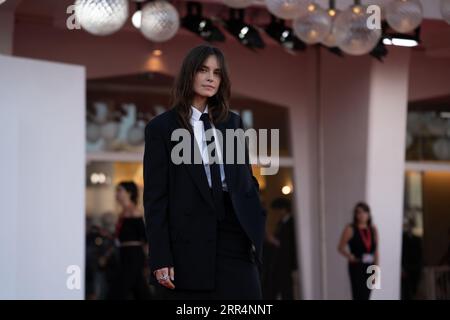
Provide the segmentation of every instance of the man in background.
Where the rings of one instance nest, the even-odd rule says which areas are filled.
[[[267,290],[267,298],[272,299],[293,300],[294,296],[293,275],[297,268],[297,264],[295,230],[294,221],[291,212],[291,201],[285,198],[276,198],[271,204],[272,212],[279,217],[279,221],[275,230],[274,235],[268,238],[267,241],[272,247],[272,256],[270,270],[270,279]]]

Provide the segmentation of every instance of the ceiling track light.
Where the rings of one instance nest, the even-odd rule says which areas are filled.
[[[388,51],[384,42],[383,43],[383,39],[380,39],[380,40],[376,46],[370,53],[370,55],[376,59],[382,63],[388,54]]]
[[[383,42],[385,45],[389,45],[405,47],[414,47],[419,46],[421,42],[420,37],[421,27],[419,26],[414,30],[412,34],[392,33],[386,33],[383,37]]]
[[[325,47],[329,50],[328,51],[340,57],[343,57],[344,55],[342,51],[339,47]],[[323,45],[322,46],[323,48]]]
[[[229,18],[226,22],[226,28],[230,34],[234,36],[239,42],[248,48],[253,50],[256,49],[261,49],[265,47],[265,44],[256,28],[244,22],[244,9],[236,9],[230,8],[229,13]]]
[[[181,19],[181,25],[188,30],[193,33],[199,36],[203,39],[209,42],[221,42],[225,41],[225,37],[223,33],[213,24],[212,20],[203,16],[202,11],[202,6],[199,2],[195,2],[189,1],[187,4],[187,15]]]
[[[303,51],[307,48],[306,44],[295,36],[292,28],[287,27],[284,20],[275,16],[271,13],[271,20],[269,24],[265,28],[266,33],[286,49],[296,51]]]
[[[381,62],[383,62],[389,52],[384,41],[384,36],[385,36],[387,32],[388,26],[387,22],[383,22],[382,25],[382,34],[380,39],[375,47],[369,54],[376,59]]]

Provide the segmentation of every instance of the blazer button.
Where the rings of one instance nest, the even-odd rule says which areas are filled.
[[[252,244],[251,248],[252,252],[256,252],[256,248],[254,244]]]

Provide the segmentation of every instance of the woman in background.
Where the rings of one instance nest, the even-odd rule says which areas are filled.
[[[367,284],[368,277],[373,273],[367,273],[368,267],[372,265],[378,265],[378,233],[376,228],[372,223],[370,208],[366,203],[361,202],[356,204],[353,214],[353,222],[346,227],[343,232],[339,243],[338,250],[342,255],[348,259],[348,265],[352,291],[353,300],[369,300],[371,290]],[[347,250],[348,245],[349,251]]]
[[[116,199],[122,209],[116,227],[116,238],[119,249],[119,266],[117,274],[112,284],[109,299],[150,299],[150,291],[144,275],[144,271],[146,263],[146,256],[145,251],[146,241],[145,226],[142,213],[137,209],[138,189],[135,183],[131,181],[126,181],[118,184],[116,191]]]

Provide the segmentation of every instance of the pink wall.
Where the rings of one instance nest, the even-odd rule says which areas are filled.
[[[13,46],[13,42],[14,20],[14,11],[12,11],[0,8],[0,30],[2,31],[0,34],[0,54],[8,55],[12,54]]]
[[[413,52],[411,59],[409,83],[409,101],[422,100],[435,97],[450,95],[450,58],[435,58],[429,57],[423,52]]]
[[[155,45],[145,39],[137,32],[123,31],[108,37],[96,37],[79,30],[70,31],[43,25],[21,23],[16,26],[14,50],[14,55],[85,65],[87,69],[87,77],[91,78],[134,73],[150,70],[161,71],[172,75],[176,73],[183,57],[191,47],[202,43],[201,39],[184,33],[178,35],[173,39],[160,45]],[[304,75],[303,70],[308,60],[306,53],[295,56],[289,55],[277,46],[271,46],[257,53],[251,51],[243,47],[233,40],[228,40],[226,44],[218,45],[226,54],[231,72],[233,88],[236,92],[249,94],[256,97],[286,105],[294,105],[300,93],[297,89]],[[155,48],[161,49],[164,53],[159,62],[157,58],[151,59],[151,52]]]

